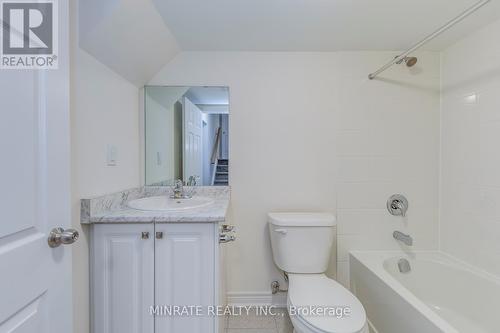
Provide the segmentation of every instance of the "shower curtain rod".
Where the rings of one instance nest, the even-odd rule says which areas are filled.
[[[405,57],[406,57],[410,54],[441,34],[473,13],[491,1],[492,0],[481,0],[467,9],[459,15],[453,19],[448,22],[440,28],[426,37],[404,52],[393,59],[385,65],[376,71],[368,75],[368,79],[372,80],[378,75],[396,63],[403,61]]]

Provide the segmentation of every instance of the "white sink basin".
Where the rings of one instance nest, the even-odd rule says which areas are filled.
[[[173,199],[167,196],[156,196],[152,197],[148,197],[134,200],[132,200],[128,203],[129,208],[146,211],[175,211],[193,209],[202,207],[207,206],[213,203],[212,199],[204,197],[195,197],[188,199]]]

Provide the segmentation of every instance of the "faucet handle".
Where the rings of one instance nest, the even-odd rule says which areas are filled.
[[[183,183],[181,179],[176,179],[172,181],[169,185],[169,186],[172,190],[173,191],[181,187],[182,187]]]
[[[401,194],[394,194],[388,199],[387,204],[387,208],[390,214],[396,216],[400,216],[405,217],[408,209],[408,200]]]
[[[184,185],[182,180],[180,179],[178,179],[174,181],[173,185],[170,186],[171,191],[172,193],[170,197],[173,198],[178,199],[182,197],[183,193],[183,187]]]
[[[186,185],[191,188],[190,189],[189,191],[185,193],[185,196],[189,198],[193,197],[196,193],[196,188],[198,184],[198,179],[199,181],[200,177],[195,175],[191,175],[193,176],[190,176]]]
[[[200,178],[199,176],[193,175],[189,177],[187,184],[189,186],[196,186],[198,181]]]

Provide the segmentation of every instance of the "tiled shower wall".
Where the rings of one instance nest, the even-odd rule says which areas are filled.
[[[345,285],[349,285],[348,254],[349,250],[385,250],[398,249],[402,246],[392,238],[392,231],[400,230],[414,237],[414,249],[438,249],[438,187],[439,143],[439,79],[440,63],[438,54],[429,53],[419,54],[419,63],[413,68],[409,69],[403,66],[395,66],[373,81],[367,80],[366,75],[384,62],[375,61],[370,53],[341,53],[341,63],[345,64],[341,70],[340,104],[337,137],[338,171],[337,190],[338,244],[338,280]],[[386,202],[391,194],[403,193],[409,199],[409,209],[406,218],[391,216],[386,209]]]
[[[500,20],[463,39],[442,53],[442,165],[441,246],[444,251],[494,274],[500,275],[500,190],[500,62]]]

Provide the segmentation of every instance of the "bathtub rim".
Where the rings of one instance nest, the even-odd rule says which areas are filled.
[[[460,333],[457,329],[430,308],[426,303],[421,300],[389,273],[384,267],[385,260],[397,257],[412,259],[422,257],[421,260],[429,260],[467,272],[476,276],[494,283],[500,286],[500,279],[496,276],[482,270],[458,259],[445,252],[433,250],[429,251],[413,251],[409,252],[399,251],[390,251],[365,250],[361,251],[349,251],[349,270],[351,270],[351,260],[355,260],[367,269],[378,279],[385,284],[400,296],[411,306],[431,321],[440,329],[448,333]],[[352,273],[350,272],[352,281]],[[354,293],[356,291],[350,290]]]

